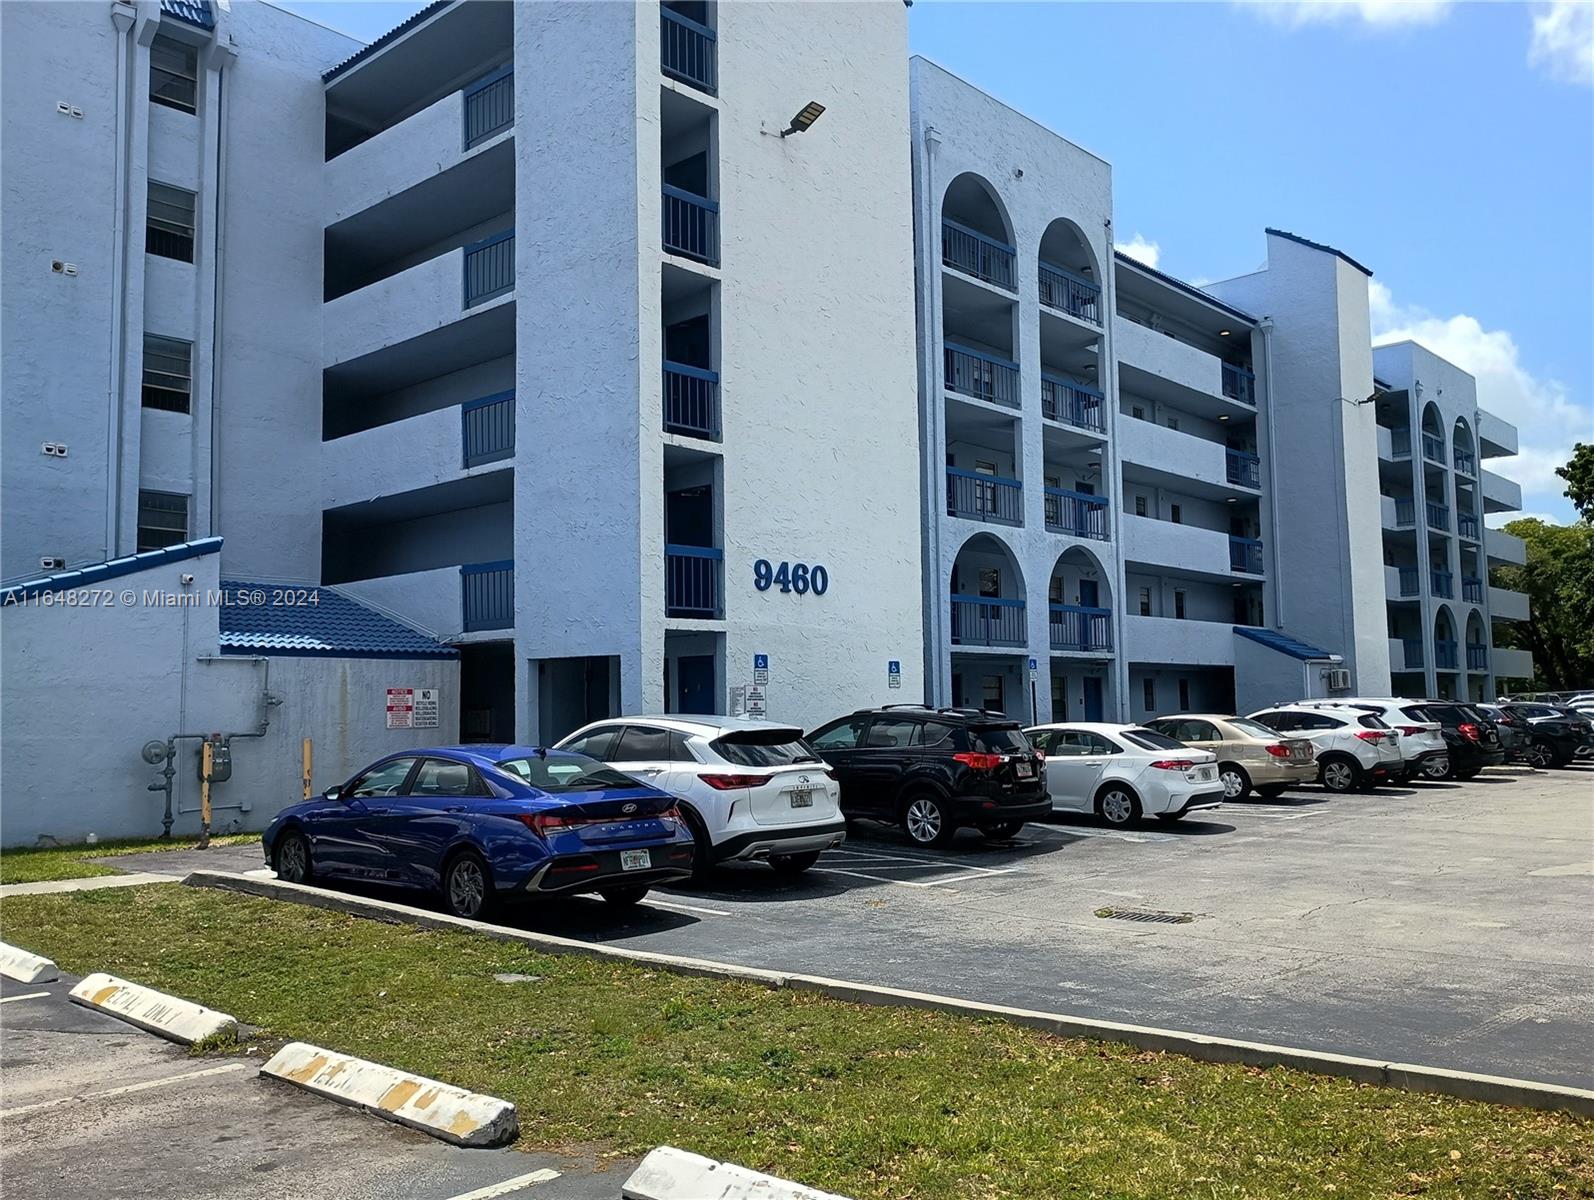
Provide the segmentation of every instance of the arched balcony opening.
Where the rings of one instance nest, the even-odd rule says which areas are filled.
[[[1446,466],[1445,439],[1443,423],[1437,406],[1431,401],[1424,406],[1421,422],[1422,455],[1425,462]]]
[[[1437,672],[1456,672],[1459,668],[1459,651],[1456,624],[1449,605],[1440,604],[1437,609],[1433,628],[1434,664]]]
[[[1082,547],[1071,547],[1059,556],[1050,579],[1048,592],[1049,647],[1056,652],[1111,652],[1113,647],[1112,628],[1112,599],[1109,573],[1095,555]]]
[[[948,186],[942,200],[942,260],[944,265],[992,285],[1010,291],[1016,288],[1014,235],[1012,225],[992,186],[977,174],[965,173],[957,176]]]
[[[1489,650],[1485,623],[1482,614],[1476,609],[1471,609],[1467,615],[1465,644],[1466,662],[1466,670],[1475,673],[1487,673]]]
[[[1041,240],[1039,251],[1039,299],[1043,306],[1098,326],[1102,324],[1102,270],[1086,239],[1076,224],[1065,218],[1057,218],[1051,222]]]
[[[1005,542],[992,534],[982,533],[971,536],[960,549],[953,564],[950,581],[951,639],[953,646],[1024,648],[1027,644],[1027,622],[1025,608],[1025,582],[1016,558]]]

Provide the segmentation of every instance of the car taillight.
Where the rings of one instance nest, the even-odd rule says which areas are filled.
[[[1183,771],[1201,765],[1193,761],[1185,760],[1158,760],[1150,763],[1150,767],[1155,769]]]
[[[731,790],[757,787],[769,781],[767,776],[740,774],[702,774],[699,779],[715,790]]]
[[[1406,736],[1415,736],[1426,732],[1422,726],[1404,725],[1399,727],[1399,732]]]
[[[1290,756],[1290,749],[1282,744],[1270,744],[1265,747],[1266,752],[1270,755],[1277,758],[1286,758]]]
[[[1384,737],[1384,732],[1377,730],[1360,730],[1354,735],[1361,740],[1374,743],[1381,741]]]
[[[1482,733],[1478,725],[1469,722],[1464,723],[1460,723],[1457,727],[1459,733],[1467,739],[1477,741]]]
[[[826,768],[823,773],[832,780],[838,780],[839,776],[838,772],[832,768]]]
[[[997,754],[973,752],[958,752],[953,755],[954,761],[958,762],[975,771],[994,771],[1002,765],[1003,757]]]

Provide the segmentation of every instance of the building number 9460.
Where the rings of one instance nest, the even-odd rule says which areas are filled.
[[[775,564],[761,558],[754,562],[754,580],[757,591],[768,591],[772,586],[785,593],[824,595],[828,589],[828,573],[825,567],[819,564],[789,563],[785,561]]]

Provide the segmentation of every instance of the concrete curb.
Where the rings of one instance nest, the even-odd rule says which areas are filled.
[[[27,984],[53,982],[58,980],[60,975],[59,969],[53,961],[0,941],[0,975]]]
[[[71,991],[70,998],[73,1002],[104,1012],[170,1040],[190,1045],[216,1035],[237,1031],[237,1020],[231,1016],[101,972],[84,977]]]
[[[847,1200],[835,1194],[823,1192],[729,1163],[724,1163],[673,1147],[664,1146],[653,1149],[621,1187],[623,1200]]]
[[[513,1103],[301,1042],[288,1043],[261,1067],[260,1073],[463,1147],[498,1146],[514,1140],[518,1133],[518,1117]]]
[[[270,879],[210,871],[191,873],[183,883],[290,901],[364,917],[443,930],[467,932],[523,944],[549,954],[575,954],[650,966],[675,973],[758,983],[769,987],[811,991],[844,1001],[881,1006],[915,1008],[977,1018],[994,1018],[1061,1036],[1129,1044],[1142,1049],[1172,1052],[1202,1061],[1268,1068],[1277,1066],[1350,1079],[1361,1083],[1447,1095],[1455,1098],[1594,1116],[1594,1090],[1205,1035],[1196,1033],[1010,1007],[810,975],[770,971],[674,955],[631,950],[487,924],[399,904]]]

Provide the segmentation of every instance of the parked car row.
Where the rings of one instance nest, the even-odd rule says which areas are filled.
[[[655,885],[700,876],[718,862],[758,860],[789,876],[810,868],[860,820],[895,824],[916,846],[943,847],[964,827],[998,840],[1013,837],[1026,822],[1061,812],[1093,813],[1109,826],[1130,826],[1149,816],[1170,821],[1257,793],[1268,798],[1312,779],[1340,794],[1420,777],[1467,779],[1510,755],[1552,768],[1594,755],[1594,722],[1559,706],[1511,703],[1482,706],[1446,701],[1358,698],[1283,703],[1249,715],[1177,714],[1134,725],[1067,721],[1026,727],[996,711],[906,704],[859,710],[807,732],[796,726],[716,716],[645,716],[604,719],[577,730],[551,748],[502,745],[443,747],[392,754],[321,795],[282,810],[262,835],[266,857],[282,880],[340,878],[435,891],[455,915],[477,918],[501,901],[593,892],[616,904],[635,904]]]

